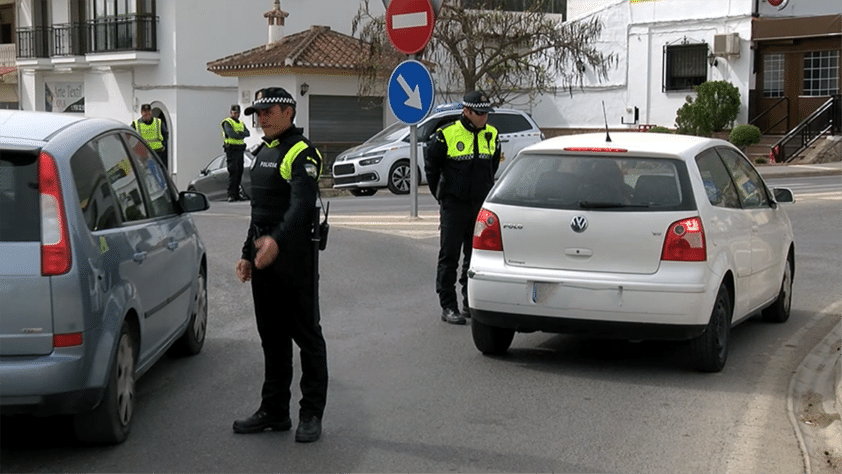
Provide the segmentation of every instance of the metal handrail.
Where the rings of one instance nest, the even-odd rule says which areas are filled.
[[[837,128],[839,124],[833,124],[839,120],[833,120],[838,114],[839,105],[835,105],[841,96],[837,95],[830,98],[808,117],[784,136],[771,147],[770,156],[777,164],[790,161],[801,152],[811,145],[819,138]]]
[[[767,133],[781,123],[788,120],[789,116],[789,98],[785,96],[786,97],[782,97],[763,112],[758,115],[748,122],[749,125],[753,125],[757,122],[763,117],[768,114],[778,106],[782,103],[786,103],[785,109],[785,113],[781,119],[772,124],[764,130],[761,130],[761,134],[765,135]]]

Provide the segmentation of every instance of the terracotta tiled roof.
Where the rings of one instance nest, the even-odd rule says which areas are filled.
[[[354,70],[368,55],[368,45],[357,38],[333,31],[328,26],[313,26],[309,29],[283,38],[279,43],[268,46],[264,45],[207,63],[209,71],[225,76],[238,76],[242,73],[270,69],[276,72],[278,68],[292,70],[303,69]],[[405,58],[395,51],[384,62],[387,67],[396,65]]]

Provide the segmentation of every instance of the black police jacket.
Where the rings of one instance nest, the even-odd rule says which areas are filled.
[[[321,167],[321,158],[311,142],[304,137],[301,128],[292,127],[273,139],[264,138],[250,169],[251,185],[251,221],[247,237],[242,249],[242,258],[251,260],[252,240],[264,235],[269,235],[277,242],[280,254],[300,251],[312,247],[311,236],[315,204],[318,193],[318,178]],[[283,160],[289,150],[300,142],[306,143],[307,147],[299,153],[287,170],[288,178],[282,177]]]

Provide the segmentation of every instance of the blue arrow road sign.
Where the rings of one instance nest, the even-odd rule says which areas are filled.
[[[406,60],[397,66],[391,76],[388,86],[388,101],[391,109],[397,119],[408,125],[415,125],[424,119],[431,110],[434,98],[433,80],[429,70],[420,62],[416,60]]]

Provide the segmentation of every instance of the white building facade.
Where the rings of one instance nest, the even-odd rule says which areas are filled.
[[[609,73],[608,80],[597,81],[591,75],[583,87],[543,97],[532,111],[542,127],[570,131],[605,127],[637,129],[641,126],[664,126],[673,129],[677,112],[688,96],[694,97],[693,86],[705,81],[728,81],[740,90],[741,109],[736,124],[745,123],[763,111],[769,77],[763,76],[765,56],[758,56],[756,32],[768,29],[769,20],[777,21],[787,33],[767,38],[770,52],[789,51],[792,70],[778,71],[778,80],[798,85],[811,74],[800,66],[811,53],[828,61],[826,69],[812,73],[827,76],[829,87],[811,92],[795,86],[791,93],[791,102],[802,102],[792,107],[790,127],[822,101],[839,92],[839,52],[842,47],[842,34],[839,30],[839,3],[819,0],[616,0],[569,20],[574,21],[597,17],[604,23],[603,36],[597,41],[602,51],[615,54],[619,63]],[[811,31],[799,30],[798,19],[815,20],[822,25]],[[816,99],[803,98],[812,94]]]
[[[217,75],[206,70],[208,61],[267,43],[267,28],[263,13],[273,8],[273,1],[190,0],[16,0],[14,4],[16,63],[19,73],[19,100],[21,109],[72,113],[111,118],[127,124],[140,116],[140,104],[152,104],[154,114],[165,121],[170,132],[168,151],[169,170],[179,188],[186,189],[188,183],[210,160],[222,151],[220,122],[227,116],[231,104],[241,102],[236,78]],[[330,0],[284,0],[285,7],[297,13],[286,23],[289,31],[307,30],[313,24],[323,24],[350,33],[350,20],[360,6],[355,2]],[[380,2],[372,2],[373,6],[385,10]]]

